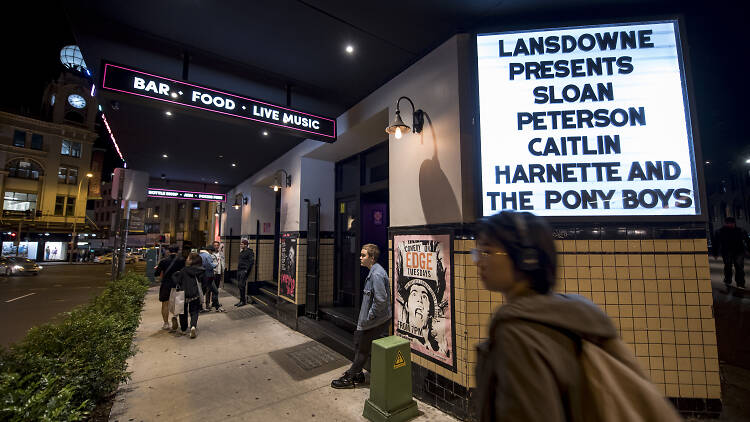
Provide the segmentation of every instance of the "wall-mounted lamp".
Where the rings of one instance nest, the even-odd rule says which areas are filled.
[[[225,208],[223,203],[217,203],[215,211],[215,216],[218,217],[225,211]]]
[[[276,192],[282,188],[291,187],[291,176],[286,171],[282,169],[283,170],[279,170],[275,173],[273,183],[269,186]]]
[[[248,198],[244,196],[243,195],[242,193],[238,193],[235,197],[235,201],[233,205],[232,206],[235,210],[239,210],[242,205],[246,205],[248,201]]]
[[[400,115],[400,107],[399,105],[401,100],[406,99],[411,105],[413,111],[412,120],[412,124],[414,133],[420,133],[424,123],[424,112],[420,109],[416,109],[412,100],[405,96],[403,96],[398,99],[396,112],[392,125],[389,126],[384,130],[389,134],[395,135],[395,139],[401,139],[404,133],[407,133],[413,129],[404,123]]]

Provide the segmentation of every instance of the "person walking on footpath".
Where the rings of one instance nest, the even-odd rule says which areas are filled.
[[[159,300],[161,303],[161,311],[164,323],[161,329],[168,330],[171,329],[168,322],[169,312],[169,303],[171,290],[175,287],[172,278],[173,274],[182,269],[185,265],[185,261],[177,255],[179,248],[175,246],[169,247],[169,254],[158,263],[154,275],[157,276],[161,275],[159,295]],[[177,319],[173,315],[171,330],[173,331],[177,330]]]
[[[224,310],[221,306],[218,299],[219,293],[214,281],[214,270],[216,266],[215,258],[213,254],[213,246],[210,245],[200,250],[200,255],[203,261],[203,266],[205,270],[203,281],[203,290],[205,297],[205,305],[204,312],[209,312],[212,306],[217,312],[224,312]]]
[[[201,289],[202,279],[204,274],[203,261],[202,257],[196,253],[190,253],[186,260],[186,267],[175,273],[173,277],[176,289],[179,291],[184,291],[185,297],[184,312],[179,315],[179,320],[181,333],[186,334],[188,329],[188,314],[189,316],[190,338],[195,338],[197,334],[197,325],[201,304]]]
[[[392,316],[391,292],[387,273],[383,267],[377,262],[380,255],[378,246],[371,244],[367,244],[362,247],[360,257],[360,264],[370,270],[365,282],[361,307],[356,330],[354,334],[354,345],[355,355],[351,367],[339,378],[331,382],[331,387],[339,389],[354,388],[356,384],[364,383],[365,377],[363,371],[371,353],[371,346],[373,341],[388,335],[390,323]]]
[[[590,301],[578,295],[553,293],[557,275],[557,257],[551,230],[542,219],[532,214],[504,211],[479,221],[478,226],[478,248],[471,251],[472,258],[478,267],[480,277],[486,289],[503,294],[506,303],[495,312],[490,324],[488,340],[478,346],[476,374],[477,386],[478,419],[483,422],[500,420],[542,422],[648,420],[671,421],[680,420],[679,415],[650,382],[606,314]],[[598,365],[594,371],[590,370],[593,361]]]
[[[241,251],[239,256],[238,265],[237,280],[239,291],[239,302],[233,306],[240,307],[247,305],[247,281],[254,264],[254,255],[253,250],[249,248],[249,241],[246,239],[242,239],[240,245]],[[252,298],[250,303],[253,303]]]
[[[744,260],[746,248],[750,249],[750,240],[746,231],[736,226],[736,219],[730,216],[725,218],[724,224],[716,233],[714,237],[714,257],[717,258],[721,254],[724,266],[724,282],[728,289],[732,283],[732,273],[734,268],[734,279],[737,287],[741,289],[745,288]]]

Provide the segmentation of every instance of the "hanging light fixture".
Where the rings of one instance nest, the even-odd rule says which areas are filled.
[[[249,199],[242,194],[243,193],[239,193],[235,195],[235,201],[233,205],[232,206],[235,210],[239,210],[240,209],[242,205],[246,205]]]
[[[404,99],[408,101],[411,105],[413,113],[412,114],[412,126],[414,133],[420,133],[423,127],[424,121],[424,112],[420,109],[416,109],[411,99],[405,96],[401,96],[398,100],[394,119],[392,124],[385,129],[386,133],[394,135],[396,139],[401,139],[404,133],[409,133],[412,129],[412,128],[405,124],[400,114],[400,101]]]

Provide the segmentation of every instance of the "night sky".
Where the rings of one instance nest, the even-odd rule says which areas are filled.
[[[710,194],[728,168],[742,168],[746,158],[750,157],[750,143],[744,128],[749,119],[743,101],[748,93],[746,77],[748,47],[744,32],[746,15],[728,4],[720,2],[695,4],[680,6],[686,30],[688,68],[692,76],[692,96],[696,108],[693,115],[697,117],[703,160],[712,162],[707,167],[707,187]],[[56,78],[60,71],[59,51],[63,46],[76,43],[59,2],[45,2],[45,8],[34,2],[21,2],[14,12],[16,18],[7,19],[3,26],[5,72],[11,77],[0,99],[0,110],[35,116],[39,113],[43,91],[48,82]],[[97,144],[109,148],[109,140],[102,136]],[[108,157],[110,166],[116,164],[118,160]]]

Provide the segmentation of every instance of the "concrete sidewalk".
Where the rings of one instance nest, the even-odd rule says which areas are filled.
[[[200,314],[197,339],[163,331],[157,285],[149,290],[135,341],[138,351],[128,362],[132,377],[130,382],[120,387],[110,414],[110,421],[263,421],[267,420],[288,421],[349,421],[366,420],[361,416],[365,399],[369,397],[369,389],[367,385],[351,390],[335,390],[330,387],[330,381],[340,376],[351,362],[330,349],[291,329],[251,305],[239,309],[232,306],[237,300],[222,290],[221,301],[228,312]],[[439,410],[420,402],[419,409],[423,414],[415,420],[455,420]]]

